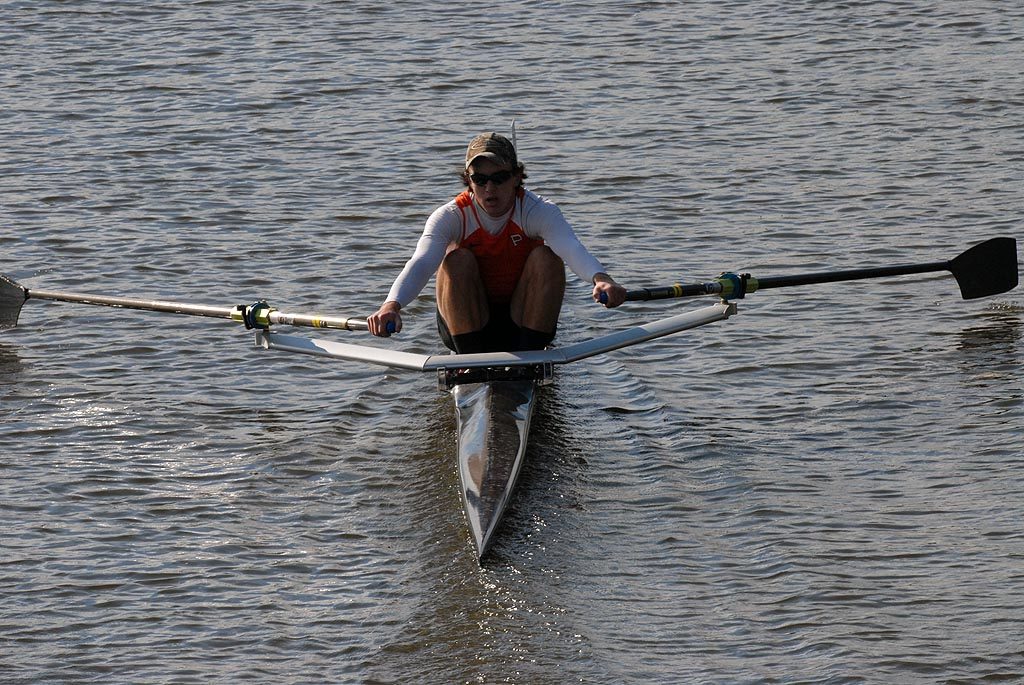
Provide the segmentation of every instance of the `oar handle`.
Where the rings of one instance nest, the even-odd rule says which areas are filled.
[[[335,318],[329,317],[320,317],[302,314],[290,314],[271,309],[267,320],[267,324],[278,324],[353,331],[369,331],[369,324],[365,319],[340,317]],[[386,330],[389,335],[395,333],[396,327],[394,321],[387,321]]]
[[[271,308],[264,319],[260,319],[259,324],[263,325],[278,324],[353,331],[369,331],[368,322],[364,319],[340,317],[335,318],[329,317],[321,317],[309,315],[284,313]],[[395,333],[396,326],[394,321],[387,321],[386,330],[389,335]],[[236,313],[235,320],[245,322],[244,313]],[[236,310],[243,308],[239,306]]]
[[[625,301],[643,301],[715,294],[720,294],[723,290],[723,285],[717,281],[712,282],[695,284],[676,284],[669,286],[628,290],[626,296]],[[603,292],[599,294],[599,302],[606,305],[608,301],[607,293]]]
[[[310,315],[286,313],[271,309],[268,317],[267,324],[278,324],[353,331],[360,330],[368,330],[368,325],[365,319],[338,317],[322,317]]]
[[[718,294],[722,292],[722,286],[718,281],[693,284],[676,284],[669,286],[628,290],[626,296],[626,301],[642,301]]]

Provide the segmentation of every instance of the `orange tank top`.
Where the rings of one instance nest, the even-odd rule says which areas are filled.
[[[544,244],[542,240],[528,237],[520,226],[514,221],[515,211],[511,213],[506,224],[498,234],[492,235],[482,226],[471,194],[467,189],[454,199],[461,212],[463,221],[462,238],[459,246],[468,249],[475,255],[488,299],[496,303],[508,303],[524,269],[527,258],[533,249]],[[515,203],[520,203],[524,193],[520,187]]]

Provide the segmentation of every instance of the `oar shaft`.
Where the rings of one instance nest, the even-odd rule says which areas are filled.
[[[972,299],[1000,294],[1017,287],[1019,281],[1015,238],[999,237],[980,242],[949,261],[844,270],[829,272],[758,278],[745,274],[725,273],[713,281],[704,283],[651,288],[628,291],[626,299],[633,301],[707,295],[720,295],[725,299],[732,299],[764,289],[809,285],[947,271],[956,279],[964,299]]]
[[[234,308],[229,308],[155,300],[129,298],[87,294],[70,293],[37,289],[27,289],[26,299],[37,299],[105,306],[119,308],[173,313],[204,317],[232,319]]]
[[[896,276],[945,271],[950,271],[951,265],[949,261],[907,265],[847,270],[797,275],[758,278],[756,282],[758,290],[773,288],[807,285]]]
[[[859,269],[761,278],[750,277],[743,283],[746,295],[764,289],[809,285],[914,274],[951,270],[951,262],[933,262],[921,264]],[[727,298],[730,294],[731,283],[726,279],[720,278],[714,281],[692,284],[678,284],[671,286],[631,290],[627,292],[626,301],[636,301],[722,294],[724,291]]]
[[[157,300],[52,291],[37,289],[26,289],[25,299],[36,299],[85,304],[146,311],[163,312],[203,317],[226,319],[240,322],[244,321],[243,311],[246,307],[222,307]],[[261,324],[276,324],[346,330],[369,330],[365,320],[341,317],[324,317],[305,314],[294,314],[282,312],[268,307],[262,310]]]

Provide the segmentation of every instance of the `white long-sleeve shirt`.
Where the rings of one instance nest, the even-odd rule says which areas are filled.
[[[463,216],[454,199],[433,212],[428,219],[413,255],[391,287],[386,301],[396,301],[403,307],[417,297],[438,269],[449,248],[458,244],[477,227],[463,225]],[[556,205],[527,189],[510,210],[513,219],[528,237],[543,240],[546,245],[567,264],[578,277],[590,284],[597,273],[605,272],[605,268],[582,244]],[[482,228],[492,235],[500,233],[509,220],[509,214],[494,218],[478,206],[474,216],[478,217]]]

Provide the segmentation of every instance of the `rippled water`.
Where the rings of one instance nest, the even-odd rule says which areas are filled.
[[[215,321],[29,301],[17,329],[0,333],[0,679],[8,683],[617,682],[1014,682],[1024,679],[1022,291],[965,303],[949,278],[920,277],[764,292],[743,301],[735,319],[565,370],[539,403],[526,475],[490,561],[478,568],[462,516],[455,473],[453,408],[429,377],[256,351],[244,331]],[[364,316],[380,302],[431,210],[459,190],[454,173],[470,136],[516,122],[530,187],[555,200],[617,278],[633,287],[704,279],[731,268],[766,275],[949,259],[985,237],[1022,235],[1024,156],[1024,12],[1013,2],[676,3],[668,2],[517,2],[466,8],[431,3],[297,2],[71,3],[0,1],[0,270],[30,287],[231,305],[264,297],[289,310]],[[692,301],[601,310],[572,282],[558,335],[563,344],[695,306]],[[432,290],[410,309],[405,334],[382,345],[433,352]]]

